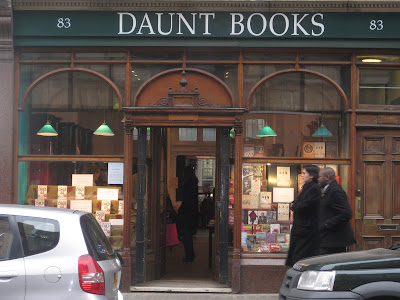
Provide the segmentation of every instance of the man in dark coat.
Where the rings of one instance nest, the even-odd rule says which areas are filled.
[[[185,255],[184,262],[191,262],[195,259],[195,254],[193,246],[193,234],[196,234],[198,215],[198,180],[195,174],[193,167],[188,166],[184,168],[183,187],[183,201],[178,211],[178,218],[180,225],[182,229],[182,239],[184,246],[185,251]]]
[[[321,238],[320,245],[320,254],[328,254],[346,252],[347,247],[355,243],[354,235],[350,223],[352,216],[352,212],[345,192],[335,179],[335,171],[331,168],[328,167],[320,171],[319,183],[323,189],[323,194],[320,206],[320,217],[319,222]]]

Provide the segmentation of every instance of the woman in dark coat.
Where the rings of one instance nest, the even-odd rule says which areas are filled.
[[[178,211],[178,217],[182,231],[182,239],[184,246],[185,252],[185,256],[184,261],[189,262],[193,261],[195,256],[193,245],[193,234],[196,234],[198,215],[198,180],[195,174],[193,167],[188,166],[184,168],[183,187],[183,201]]]
[[[302,177],[304,184],[302,188],[302,191],[296,200],[292,202],[291,207],[290,207],[294,214],[293,226],[291,232],[290,245],[286,263],[287,266],[293,266],[298,261],[304,258],[318,255],[319,251],[319,207],[321,199],[321,190],[318,183],[319,169],[316,165],[308,165],[303,167]]]

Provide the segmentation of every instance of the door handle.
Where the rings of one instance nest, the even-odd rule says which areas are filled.
[[[357,189],[355,195],[355,219],[361,220],[361,190],[359,189]]]
[[[18,276],[18,273],[15,271],[0,271],[0,279],[10,279]]]

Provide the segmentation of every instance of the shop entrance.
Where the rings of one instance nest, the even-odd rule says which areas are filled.
[[[374,130],[368,129],[360,129],[357,133],[357,151],[358,155],[357,164],[355,214],[356,224],[356,239],[358,242],[356,250],[365,250],[375,248],[386,248],[400,241],[398,234],[400,215],[400,195],[399,186],[394,184],[395,178],[399,178],[400,174],[400,138],[397,130],[385,129]]]
[[[137,160],[137,185],[135,232],[134,248],[135,258],[132,265],[135,274],[132,281],[134,290],[160,280],[204,280],[229,285],[228,270],[228,215],[230,167],[233,157],[229,135],[232,127],[241,128],[241,119],[244,109],[233,108],[233,98],[228,88],[217,78],[203,71],[192,69],[175,69],[157,75],[138,91],[135,101],[135,107],[124,108],[126,116],[125,128],[138,127]],[[194,262],[183,262],[183,248],[181,243],[171,247],[167,246],[166,239],[168,208],[173,206],[177,213],[180,205],[180,168],[196,163],[196,167],[201,159],[213,159],[215,163],[212,179],[216,191],[200,190],[200,196],[214,199],[215,219],[211,224],[205,224],[201,229],[200,219],[196,221],[198,229],[193,239],[196,256]],[[194,130],[196,139],[192,141],[181,141],[180,136],[190,135]],[[204,134],[214,130],[214,142],[204,141]],[[147,140],[148,129],[150,129],[150,144]],[[171,291],[171,286],[163,288]],[[168,198],[172,200],[168,206]],[[203,291],[208,286],[202,286]]]

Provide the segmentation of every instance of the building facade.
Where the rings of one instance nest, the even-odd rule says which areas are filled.
[[[143,283],[161,279],[167,274],[166,215],[169,197],[174,208],[179,208],[182,168],[196,161],[201,190],[205,194],[215,187],[215,214],[213,226],[209,226],[211,279],[234,292],[277,292],[286,269],[285,259],[289,244],[292,215],[288,206],[301,191],[301,169],[308,164],[332,167],[347,193],[354,213],[352,221],[357,243],[351,250],[385,247],[399,241],[400,201],[396,179],[400,173],[400,100],[400,44],[397,33],[400,2],[396,1],[174,1],[1,1],[0,59],[2,172],[9,175],[0,178],[3,189],[2,203],[17,203],[22,205],[67,206],[92,211],[107,226],[111,226],[110,241],[124,256],[122,288],[126,291]],[[108,125],[111,131],[101,131],[99,125]],[[43,125],[52,126],[54,131],[46,131]]]

